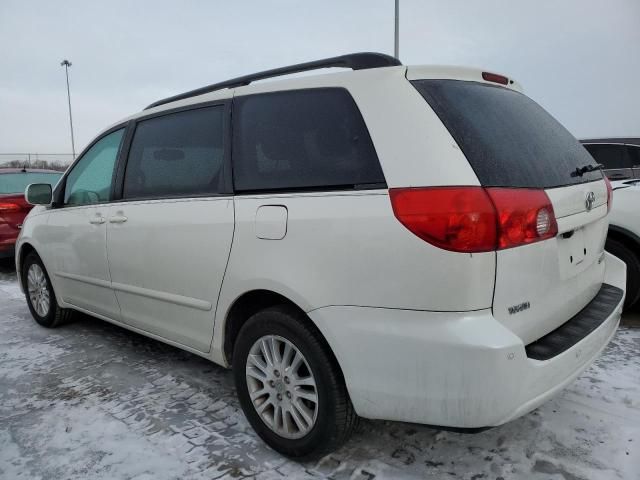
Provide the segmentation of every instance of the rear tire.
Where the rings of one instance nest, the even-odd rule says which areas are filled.
[[[625,263],[627,267],[627,272],[626,295],[624,306],[624,311],[628,310],[637,302],[640,297],[640,259],[637,252],[635,252],[629,248],[623,243],[614,239],[608,238],[606,242],[605,249],[610,253],[617,257]]]
[[[22,265],[21,276],[24,291],[29,309],[35,321],[40,325],[47,328],[54,328],[70,320],[73,312],[72,310],[60,308],[56,299],[49,276],[40,258],[34,251],[27,255]]]
[[[283,305],[268,308],[253,315],[242,327],[235,343],[233,358],[233,372],[240,403],[248,420],[258,435],[272,448],[282,454],[297,459],[315,457],[336,449],[349,438],[358,420],[348,395],[344,381],[335,359],[318,332],[306,324],[308,320],[303,313],[292,307]],[[276,353],[264,355],[264,350]],[[302,420],[302,427],[297,427]]]

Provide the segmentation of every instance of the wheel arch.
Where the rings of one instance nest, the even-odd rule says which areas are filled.
[[[607,237],[616,240],[625,245],[634,251],[636,255],[640,256],[640,236],[639,236],[627,229],[614,225],[610,225]]]
[[[21,267],[27,255],[32,252],[37,252],[35,248],[32,244],[28,242],[24,242],[20,247],[17,253],[17,259],[16,263]]]
[[[628,252],[625,254],[632,257],[627,259],[621,258],[627,264],[627,278],[626,285],[627,289],[624,310],[632,308],[640,302],[640,237],[634,233],[622,227],[612,225],[609,229],[607,237],[607,242],[614,241],[618,243]],[[611,249],[614,245],[609,245]],[[612,253],[615,255],[620,253]]]
[[[24,288],[22,274],[22,269],[25,258],[31,253],[34,252],[39,256],[39,255],[35,248],[32,244],[28,242],[23,242],[20,246],[16,253],[16,274],[18,278],[20,287],[24,293]]]
[[[266,289],[254,289],[246,292],[237,297],[231,305],[227,312],[223,329],[223,356],[227,365],[232,365],[233,351],[238,334],[243,325],[251,316],[259,311],[272,306],[281,305],[288,305],[299,311],[304,319],[306,325],[314,331],[324,344],[330,354],[338,369],[339,374],[344,382],[344,376],[340,365],[332,347],[327,339],[314,322],[299,305],[287,297],[279,293]]]
[[[63,304],[59,295],[58,290],[53,272],[50,268],[49,262],[45,259],[31,241],[23,241],[16,251],[16,273],[19,281],[19,285],[23,292],[25,291],[24,280],[22,277],[22,270],[25,259],[31,253],[35,253],[39,257],[45,268],[47,274],[51,283],[52,288],[57,301],[61,305]]]

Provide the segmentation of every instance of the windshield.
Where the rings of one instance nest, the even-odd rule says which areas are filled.
[[[18,172],[16,173],[0,173],[0,194],[6,194],[23,193],[28,185],[34,183],[48,183],[54,186],[62,175],[62,173],[49,173],[27,172]]]
[[[411,82],[429,104],[447,128],[463,152],[483,186],[535,188],[550,188],[587,182],[602,179],[602,174],[592,157],[565,128],[539,105],[523,94],[506,88],[474,82],[454,80],[419,80]]]

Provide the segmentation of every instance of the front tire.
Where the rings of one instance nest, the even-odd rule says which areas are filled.
[[[256,313],[241,328],[235,344],[233,356],[233,372],[240,403],[249,422],[260,437],[275,450],[289,457],[302,458],[314,457],[335,449],[349,438],[358,421],[337,363],[318,332],[306,324],[308,320],[303,313],[290,306],[275,306]]]
[[[58,304],[47,272],[40,258],[34,251],[27,255],[22,265],[21,275],[26,298],[29,309],[35,321],[40,325],[47,328],[54,328],[69,320],[71,316],[71,310],[60,308]]]
[[[637,253],[628,248],[625,244],[609,237],[606,241],[605,249],[610,253],[617,257],[625,263],[627,267],[627,273],[626,296],[624,306],[625,311],[631,308],[637,302],[640,297],[640,259]]]

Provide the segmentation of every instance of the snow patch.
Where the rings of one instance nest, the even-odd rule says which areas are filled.
[[[57,357],[65,353],[67,350],[51,344],[45,343],[31,344],[33,343],[5,343],[0,340],[0,363],[2,367],[0,370],[0,380],[15,380],[26,374],[33,373],[44,368],[51,368]]]
[[[12,281],[0,280],[0,292],[3,298],[14,299],[23,299],[25,298],[24,294],[21,290],[19,285],[16,281]]]
[[[93,480],[125,478],[139,480],[147,479],[162,480],[179,479],[188,473],[188,465],[181,459],[128,429],[125,424],[111,417],[95,406],[71,406],[58,405],[53,408],[36,414],[27,433],[21,431],[21,444],[28,447],[22,453],[8,432],[0,432],[0,473],[3,478],[20,478],[20,474],[33,478],[59,478],[84,480],[89,478]],[[43,457],[39,452],[48,452]]]

